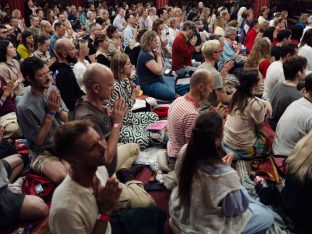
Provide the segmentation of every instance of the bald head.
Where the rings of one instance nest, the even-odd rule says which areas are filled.
[[[55,45],[54,50],[56,54],[60,57],[62,57],[62,52],[64,52],[71,49],[71,45],[73,45],[72,41],[67,38],[60,38],[62,39],[58,39],[55,43]]]
[[[115,88],[114,83],[114,77],[112,72],[111,69],[101,64],[97,63],[94,63],[89,66],[84,74],[83,79],[83,83],[86,89],[86,95],[89,99],[102,101],[111,99],[111,95]]]
[[[204,69],[198,69],[200,70],[196,70],[192,75],[190,81],[190,86],[193,87],[194,87],[200,84],[207,84],[208,82],[211,83],[213,82],[213,77],[212,73],[211,73]]]

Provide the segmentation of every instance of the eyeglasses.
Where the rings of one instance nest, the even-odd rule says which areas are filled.
[[[48,78],[52,77],[53,73],[52,71],[47,72],[49,73],[44,73],[39,76],[41,78]]]
[[[218,50],[220,51],[216,51],[213,53],[220,53],[224,51],[222,50]]]

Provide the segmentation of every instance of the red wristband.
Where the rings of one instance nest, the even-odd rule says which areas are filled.
[[[108,222],[110,218],[110,216],[106,214],[98,214],[97,220],[101,221],[102,222]]]

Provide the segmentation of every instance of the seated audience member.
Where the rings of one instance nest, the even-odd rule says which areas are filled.
[[[97,23],[92,23],[90,26],[90,35],[88,39],[89,55],[89,61],[92,63],[96,61],[95,59],[97,48],[94,44],[96,37],[101,33],[102,29],[101,25]]]
[[[118,53],[114,55],[111,64],[111,69],[114,75],[115,80],[114,83],[115,89],[113,92],[109,102],[109,107],[112,108],[116,99],[121,97],[124,98],[127,105],[127,110],[123,119],[121,128],[119,141],[123,143],[131,143],[131,142],[139,144],[142,149],[148,146],[150,141],[150,135],[146,128],[151,124],[158,121],[158,117],[155,113],[151,112],[139,112],[133,113],[131,109],[135,103],[136,99],[141,91],[139,86],[133,88],[133,83],[127,78],[131,75],[132,69],[132,65],[129,58],[126,54],[122,53]]]
[[[107,140],[106,166],[109,176],[111,176],[118,170],[124,168],[130,168],[140,151],[139,145],[134,143],[121,145],[117,147],[117,145],[124,115],[126,111],[126,104],[124,98],[117,98],[114,103],[110,116],[106,108],[103,108],[103,103],[111,98],[111,95],[114,90],[114,77],[112,71],[103,65],[96,63],[90,65],[87,69],[83,79],[83,83],[86,88],[86,96],[76,104],[76,108],[73,112],[73,119],[85,119],[90,120],[94,126],[99,135]],[[122,188],[122,195],[118,206],[119,208],[140,207],[146,207],[154,204],[154,202],[150,195],[146,192],[142,186],[142,183],[131,178],[129,181],[125,181],[125,184],[119,183]]]
[[[27,30],[31,32],[34,37],[38,36],[39,34],[39,24],[40,20],[38,16],[34,15],[30,15],[30,24],[31,24],[29,28]]]
[[[106,32],[108,39],[108,43],[109,45],[107,49],[107,55],[110,61],[111,59],[112,61],[112,57],[117,53],[121,51],[121,47],[122,45],[121,40],[118,34],[117,28],[115,26],[111,25],[109,25],[106,30]]]
[[[280,60],[271,63],[267,70],[266,76],[264,82],[264,89],[262,98],[269,101],[270,100],[272,91],[276,84],[279,83],[283,82],[285,79],[284,75],[283,64],[286,60],[287,59],[293,56],[297,55],[297,48],[294,44],[288,43],[286,43],[280,47]]]
[[[172,68],[179,76],[184,77],[187,75],[192,75],[190,74],[196,70],[196,68],[192,66],[192,56],[195,51],[195,47],[197,40],[197,38],[193,36],[196,30],[196,26],[195,23],[190,21],[187,21],[183,23],[182,31],[180,31],[173,41],[172,52]],[[197,51],[200,51],[200,47],[199,50]]]
[[[18,61],[13,58],[17,56],[16,50],[11,42],[7,40],[0,40],[0,75],[4,78],[6,83],[13,82],[13,91],[16,96],[22,96],[24,92],[24,87],[23,83],[24,79],[21,73],[20,69],[20,65]]]
[[[136,39],[136,43],[133,48],[129,50],[129,56],[130,60],[133,65],[137,66],[137,62],[139,54],[140,54],[141,48],[140,42],[141,38],[146,31],[149,31],[146,29],[140,29],[138,33]]]
[[[214,80],[212,89],[213,89],[212,93],[209,95],[208,99],[208,103],[213,106],[217,106],[219,102],[226,104],[229,104],[231,100],[231,95],[227,95],[224,90],[223,81],[225,80],[229,70],[233,67],[234,63],[232,60],[225,64],[220,73],[215,67],[216,64],[219,59],[222,52],[221,43],[217,40],[210,40],[206,42],[205,42],[202,48],[202,53],[205,59],[204,63],[203,63],[197,68],[200,69],[204,69],[210,72],[214,75]]]
[[[181,149],[175,169],[177,177],[177,186],[173,190],[170,197],[169,208],[169,212],[172,220],[171,224],[184,233],[259,233],[268,229],[273,223],[273,216],[270,210],[264,205],[250,197],[246,189],[241,185],[239,177],[237,173],[231,166],[233,154],[229,154],[223,157],[218,152],[218,148],[222,142],[223,130],[223,120],[219,114],[214,112],[205,112],[199,116],[192,131],[191,137],[188,144]]]
[[[31,221],[43,218],[47,216],[49,212],[49,208],[40,197],[31,195],[26,195],[22,193],[14,193],[8,189],[8,183],[13,183],[23,170],[24,164],[21,155],[16,154],[7,157],[0,160],[0,217],[1,215],[0,224],[0,228],[10,225],[14,224],[20,221]],[[3,132],[1,130],[0,136]]]
[[[13,89],[14,83],[11,81],[7,83],[4,78],[0,75],[0,123],[1,129],[2,127],[4,131],[3,136],[6,139],[14,139],[20,136],[21,134],[20,128],[17,122],[16,109],[16,104],[15,97],[16,97],[13,92]]]
[[[51,78],[49,68],[45,65],[43,61],[36,57],[30,57],[21,64],[21,70],[24,77],[30,85],[25,89],[25,93],[17,106],[17,116],[22,132],[29,143],[32,169],[39,174],[43,174],[55,183],[60,183],[65,177],[68,172],[68,166],[66,162],[60,160],[51,154],[54,153],[48,150],[51,149],[51,142],[54,132],[58,126],[67,121],[68,117],[67,109],[61,98],[57,88],[51,84]]]
[[[72,63],[77,63],[77,51],[72,41],[66,38],[62,38],[56,41],[54,50],[58,58],[58,60],[50,66],[50,69],[53,73],[53,81],[60,92],[62,100],[63,100],[66,106],[70,111],[74,109],[77,100],[85,94],[80,88],[78,84],[74,73],[70,65]]]
[[[240,54],[241,47],[236,41],[237,33],[237,29],[232,27],[227,27],[225,31],[224,47],[222,53],[218,62],[218,69],[221,70],[225,63],[231,61],[229,60],[233,60],[234,62],[234,67],[231,69],[234,70],[243,66],[243,64],[239,63],[236,62],[238,61],[237,59]]]
[[[284,189],[282,191],[278,213],[283,217],[290,218],[294,226],[294,233],[310,233],[311,229],[311,220],[309,215],[312,208],[310,198],[312,194],[311,187],[312,179],[311,175],[310,170],[312,166],[311,164],[312,146],[311,148],[312,140],[312,130],[307,135],[302,138],[296,145],[292,152],[289,156],[286,161],[288,168],[288,172],[286,176]]]
[[[87,121],[74,121],[64,125],[57,130],[54,139],[57,153],[61,159],[69,162],[71,166],[70,174],[64,180],[56,189],[53,195],[49,220],[49,227],[53,234],[76,233],[128,233],[130,229],[137,233],[144,233],[157,234],[163,232],[163,226],[165,219],[163,211],[156,207],[128,209],[121,212],[115,211],[119,201],[122,197],[122,190],[119,183],[113,178],[108,178],[108,174],[105,166],[107,162],[108,142],[93,128],[91,123]]]
[[[52,57],[56,58],[56,54],[54,53],[54,49],[56,41],[61,38],[64,37],[65,33],[66,33],[66,29],[64,24],[60,22],[58,22],[54,24],[54,33],[50,38],[50,46],[49,50],[51,57]]]
[[[123,47],[126,51],[127,47],[130,47],[132,46],[136,43],[134,42],[135,36],[135,31],[134,26],[136,22],[136,21],[135,17],[133,13],[130,13],[125,15],[125,20],[127,23],[127,25],[123,32]]]
[[[276,61],[280,60],[281,55],[281,51],[280,50],[282,45],[286,43],[291,43],[291,31],[286,29],[283,29],[278,32],[276,37],[277,41],[277,43],[276,44],[272,46],[271,51],[271,56],[274,56],[275,60]],[[272,42],[273,44],[273,41]]]
[[[45,35],[49,37],[50,37],[51,34],[52,36],[53,30],[51,24],[48,20],[43,20],[40,22],[39,35]]]
[[[188,143],[191,136],[192,129],[194,125],[195,121],[199,114],[200,102],[208,98],[212,90],[213,81],[214,79],[213,74],[203,69],[200,69],[193,73],[190,82],[190,91],[185,96],[179,97],[175,100],[169,108],[168,115],[168,121],[167,126],[169,134],[169,140],[167,144],[168,163],[168,167],[172,170],[174,170],[175,163],[177,159],[179,151],[180,151],[184,144]]]
[[[244,67],[245,68],[258,68],[263,78],[264,79],[265,79],[268,67],[270,66],[271,60],[270,49],[272,45],[272,44],[268,38],[264,37],[265,38],[260,38],[256,40],[254,44],[253,49],[248,56],[245,62]]]
[[[306,31],[301,41],[300,46],[298,51],[298,55],[300,55],[306,58],[307,60],[307,70],[312,71],[312,29],[310,29]]]
[[[303,137],[309,133],[312,129],[312,76],[311,74],[306,77],[305,82],[305,86],[306,92],[303,97],[297,100],[290,104],[281,117],[277,125],[275,138],[273,144],[273,154],[277,156],[281,156],[286,157],[290,155],[297,142]]]
[[[141,50],[138,57],[137,62],[136,70],[139,83],[145,95],[164,100],[169,101],[173,101],[175,98],[175,81],[173,77],[167,77],[163,76],[163,59],[161,54],[161,50],[158,48],[157,43],[156,33],[152,31],[148,31],[143,34],[141,41]]]
[[[110,67],[110,65],[111,61],[106,53],[109,45],[107,36],[104,34],[102,33],[96,36],[94,43],[95,48],[97,48],[95,55],[95,61],[108,67]]]
[[[259,27],[259,24],[257,19],[253,19],[250,23],[250,28],[247,34],[245,44],[247,51],[250,53],[252,50],[255,40],[256,39]]]
[[[285,81],[277,84],[273,89],[270,101],[272,106],[272,117],[269,122],[271,127],[275,131],[278,122],[280,118],[283,114],[287,107],[294,101],[302,97],[302,94],[298,91],[297,86],[299,82],[304,80],[306,75],[307,60],[303,57],[299,56],[295,56],[286,60],[283,64],[283,68],[285,77]]]
[[[50,40],[48,36],[44,34],[40,35],[36,38],[36,49],[31,55],[31,57],[34,56],[41,59],[42,60],[49,66],[50,66],[55,62],[55,58],[51,58],[49,51],[50,44]]]
[[[21,61],[26,60],[24,59],[29,58],[33,51],[34,41],[32,33],[29,31],[24,31],[22,34],[22,43],[18,45],[17,50],[18,53],[21,57]]]
[[[224,127],[224,132],[223,147],[226,153],[233,152],[234,154],[234,160],[245,159],[249,159],[253,157],[255,152],[254,149],[254,144],[256,140],[256,128],[261,127],[265,120],[266,114],[272,115],[272,108],[270,103],[256,97],[255,94],[261,84],[261,75],[258,70],[253,68],[253,69],[244,70],[239,77],[240,84],[233,96],[229,111]]]
[[[73,70],[74,73],[77,80],[77,82],[81,90],[83,90],[85,93],[85,89],[83,86],[83,81],[82,83],[83,77],[83,76],[87,68],[90,64],[88,60],[85,59],[89,54],[88,42],[86,40],[80,39],[75,41],[75,47],[78,52],[78,60],[76,64],[74,65]]]

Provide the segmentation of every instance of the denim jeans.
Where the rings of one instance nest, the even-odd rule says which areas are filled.
[[[157,99],[168,101],[173,101],[175,98],[175,79],[172,77],[167,77],[163,76],[163,78],[161,81],[150,84],[149,85],[145,85],[141,87],[145,95],[147,95],[153,97]]]

